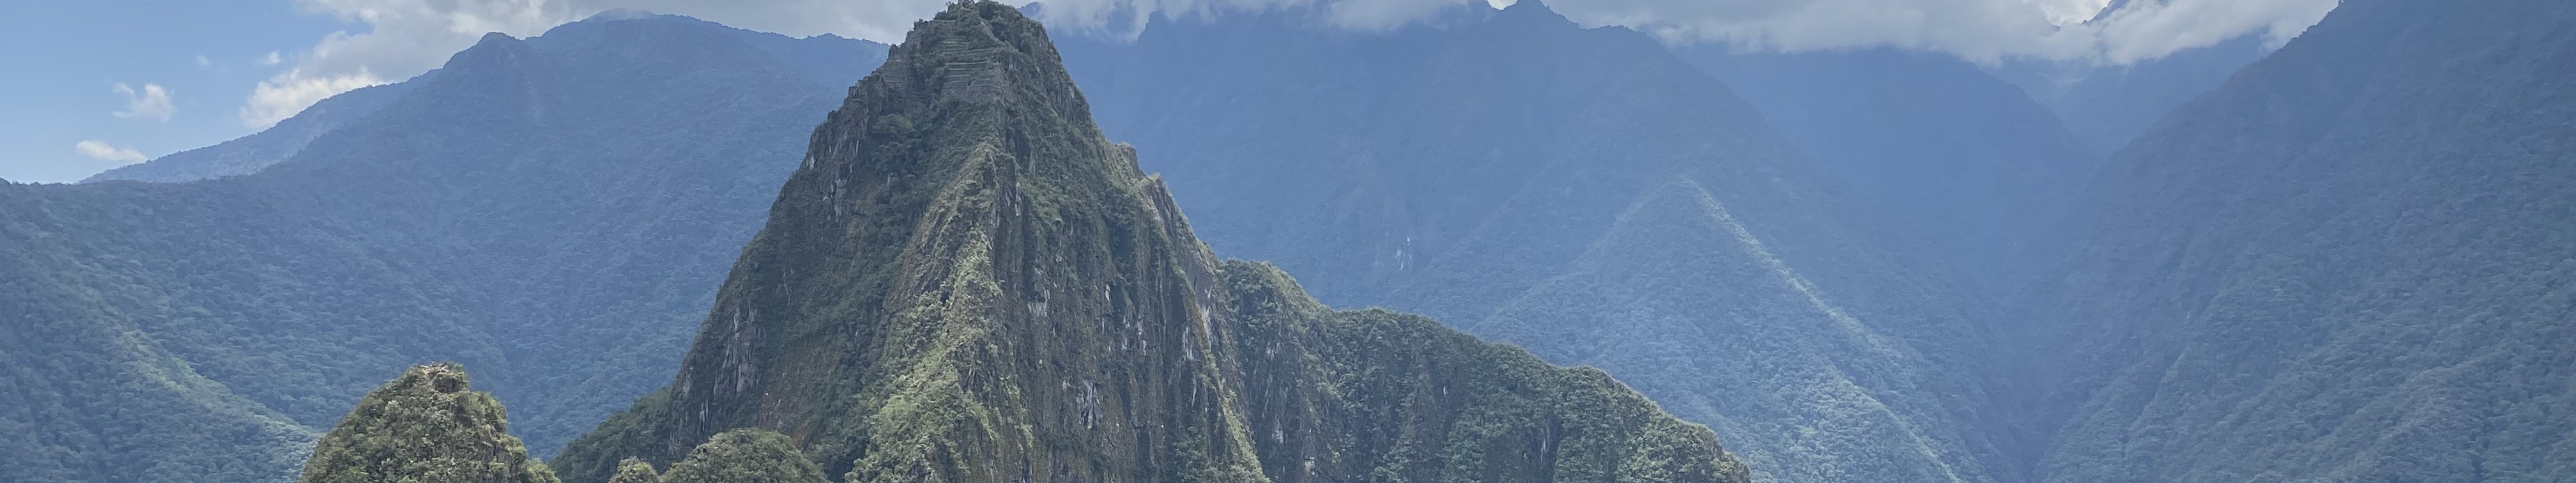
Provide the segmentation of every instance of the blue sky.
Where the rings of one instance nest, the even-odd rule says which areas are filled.
[[[279,52],[281,65],[332,31],[366,28],[326,15],[299,11],[290,0],[196,1],[105,0],[76,2],[24,2],[0,19],[0,61],[13,73],[0,78],[0,113],[0,177],[19,182],[69,182],[126,163],[85,157],[75,146],[83,141],[96,141],[154,156],[209,145],[257,131],[241,122],[237,111],[254,85],[278,71],[278,65],[261,65],[270,52]],[[166,121],[150,108],[124,118],[113,114],[129,108],[129,97],[115,89],[120,82],[144,97],[147,85],[160,85],[170,96]]]
[[[939,10],[946,0],[89,0],[66,2],[15,2],[0,24],[0,63],[10,70],[0,84],[0,178],[18,182],[72,182],[110,168],[251,134],[329,95],[368,85],[399,81],[435,67],[488,31],[525,37],[605,10],[627,8],[685,15],[743,28],[801,36],[824,33],[894,43],[911,22]],[[2311,25],[2333,7],[2337,0],[2170,0],[2122,3],[2128,6],[2104,13],[2113,0],[1546,0],[1549,6],[1580,24],[1631,26],[1677,43],[1724,43],[1755,50],[1790,51],[1888,46],[1947,53],[1986,63],[2003,58],[2033,58],[2096,64],[2126,64],[2257,32],[2281,41]],[[1183,17],[1301,3],[1324,3],[1341,28],[1384,29],[1447,5],[1472,2],[1505,5],[1511,0],[1049,0],[1044,20],[1059,33],[1097,32],[1100,25],[1135,24],[1110,18],[1154,12]]]

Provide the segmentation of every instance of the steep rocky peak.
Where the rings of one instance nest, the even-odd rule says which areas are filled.
[[[919,21],[903,43],[894,48],[887,64],[893,68],[881,69],[876,76],[896,74],[904,77],[888,78],[887,88],[924,91],[941,100],[960,100],[983,103],[1015,102],[1045,104],[1066,100],[1054,93],[1071,94],[1073,83],[1041,25],[1010,7],[987,1],[957,3],[929,20]],[[1043,94],[1032,98],[1022,94]]]
[[[1032,190],[1080,195],[1133,184],[1143,173],[1135,167],[1133,150],[1106,142],[1088,114],[1089,108],[1039,23],[1000,3],[980,1],[955,4],[931,19],[918,22],[902,44],[892,47],[885,64],[850,89],[850,95],[817,131],[807,164],[798,179],[812,179],[814,186],[791,181],[790,191],[804,185],[826,190],[890,175],[927,174],[942,177],[989,170],[1010,183],[1032,182],[1051,187]],[[902,191],[943,189],[945,183],[900,183],[891,188]],[[990,162],[991,166],[968,171],[956,168]],[[1088,185],[1083,187],[1055,187],[1066,182]],[[946,154],[912,150],[935,147]]]

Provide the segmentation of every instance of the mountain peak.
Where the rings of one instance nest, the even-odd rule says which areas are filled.
[[[1025,100],[1046,103],[1063,100],[1058,94],[1072,92],[1073,82],[1041,25],[1014,9],[988,0],[956,3],[931,19],[917,22],[902,44],[895,47],[878,75],[893,73],[911,77],[907,79],[891,79],[888,87],[900,90],[925,89],[935,91],[938,98],[984,102],[1003,101],[1015,94],[1038,94]]]
[[[1499,21],[1536,22],[1551,24],[1573,24],[1573,22],[1559,13],[1554,11],[1540,0],[1520,0],[1500,10],[1495,19]]]
[[[581,20],[556,26],[540,36],[552,36],[567,29],[575,30],[605,24],[629,22],[642,22],[663,25],[690,25],[723,30],[739,30],[738,28],[686,15],[660,13],[639,9],[622,8],[603,11]]]
[[[487,45],[502,43],[516,43],[522,40],[500,32],[488,32],[479,38],[474,47],[481,47]]]
[[[475,44],[451,56],[438,72],[450,73],[519,64],[535,56],[535,51],[525,40],[498,32],[489,32],[480,37]]]
[[[854,87],[844,104],[818,130],[818,134],[857,139],[933,138],[942,146],[986,145],[1015,162],[994,168],[1055,178],[1076,175],[1086,179],[1098,174],[1056,170],[1054,165],[1069,160],[1109,160],[1108,164],[1075,168],[1078,172],[1104,168],[1120,177],[1142,176],[1133,166],[1133,153],[1107,143],[1091,120],[1088,107],[1041,25],[1011,8],[989,1],[957,3],[931,19],[918,22],[902,44],[892,47],[884,64]],[[851,168],[876,173],[907,171],[918,167],[877,164],[885,158],[859,158]],[[820,144],[809,158],[826,159],[847,154]],[[943,162],[968,160],[973,155],[916,160]],[[1075,141],[1062,143],[1032,143],[1040,139]],[[909,187],[926,188],[932,185],[922,182]]]

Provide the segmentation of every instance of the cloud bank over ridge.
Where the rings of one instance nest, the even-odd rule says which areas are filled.
[[[1552,0],[1547,6],[1586,26],[1624,25],[1675,43],[1721,43],[1748,50],[1803,51],[1887,46],[1948,53],[1981,63],[2016,58],[2124,65],[2257,32],[2282,42],[2323,17],[2338,0],[2120,0],[2009,0]],[[267,127],[330,95],[401,79],[432,69],[488,31],[524,37],[608,10],[631,9],[686,15],[738,27],[804,37],[828,33],[892,43],[916,20],[942,9],[947,0],[739,0],[716,2],[681,0],[297,0],[298,8],[370,26],[367,32],[334,32],[307,50],[287,55],[284,70],[258,85],[238,112],[244,125]],[[1111,32],[1155,15],[1199,19],[1234,11],[1320,7],[1337,27],[1382,31],[1448,8],[1479,3],[1505,7],[1515,0],[1049,0],[1042,17],[1065,30]]]

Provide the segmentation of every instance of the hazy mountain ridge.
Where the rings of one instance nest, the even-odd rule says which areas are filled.
[[[2066,127],[2088,150],[2103,154],[2116,151],[2138,138],[2178,107],[2226,82],[2237,70],[2268,55],[2273,51],[2262,33],[2249,33],[2214,45],[2180,50],[2166,56],[2122,65],[2102,65],[2084,61],[2007,61],[1985,69],[2023,88],[2033,98],[2065,120]]]
[[[280,415],[311,429],[330,423],[387,368],[448,358],[487,367],[482,381],[519,405],[523,434],[540,449],[557,444],[664,377],[695,314],[703,310],[724,259],[753,231],[761,204],[793,166],[807,127],[839,98],[841,86],[812,80],[848,68],[794,66],[765,53],[762,44],[828,43],[807,53],[846,52],[845,63],[870,65],[883,54],[856,40],[787,40],[674,16],[578,22],[529,40],[490,35],[440,70],[388,91],[402,93],[373,112],[314,138],[290,159],[251,175],[176,184],[121,182],[7,187],[5,237],[32,241],[9,245],[8,281],[48,281],[46,286],[14,294],[7,312],[30,315],[11,324],[89,334],[12,352],[11,356],[86,362],[73,354],[136,354],[24,376],[22,387],[56,387],[80,414],[108,417],[152,400],[211,409],[166,409],[171,417],[256,425]],[[190,441],[193,424],[124,425],[138,416],[111,416],[116,425],[59,426],[22,441],[10,470],[85,461],[188,460],[200,452],[239,449],[292,455],[313,430],[260,440],[243,431],[219,444],[189,443],[163,455],[123,452],[84,441]],[[130,474],[115,464],[77,464],[49,479],[140,481],[201,478],[206,475]],[[293,465],[265,457],[256,464],[206,465],[245,475],[292,473]],[[171,386],[58,386],[43,381],[89,379],[178,382]],[[17,424],[54,425],[76,415],[34,412]],[[189,367],[192,372],[130,367]]]
[[[2041,299],[2062,306],[2050,374],[2063,383],[2052,405],[2066,423],[2041,468],[2049,481],[2241,481],[2245,480],[2562,481],[2576,477],[2576,449],[2568,441],[2576,352],[2567,349],[2576,294],[2567,247],[2576,246],[2569,129],[2576,121],[2576,12],[2563,2],[2454,2],[2379,0],[2347,2],[2302,37],[2237,74],[2227,85],[2184,106],[2114,158],[2100,185],[2089,247]]]
[[[1719,45],[1678,48],[1680,55],[1720,79],[1761,113],[1771,126],[1810,160],[1820,177],[1864,206],[1876,219],[1851,221],[1880,225],[1899,240],[1893,246],[1941,270],[1984,303],[1993,304],[2061,253],[2063,241],[2046,235],[2074,215],[2078,194],[2100,164],[2099,155],[2077,140],[2057,115],[2021,90],[1967,62],[1938,54],[1881,49],[1795,53],[1740,53]]]
[[[1159,19],[1131,44],[1070,40],[1065,54],[1113,138],[1134,141],[1148,168],[1163,172],[1198,229],[1221,254],[1273,261],[1301,278],[1325,303],[1417,311],[1495,340],[1524,345],[1553,362],[1602,366],[1684,417],[1715,426],[1759,477],[1799,481],[1908,477],[1925,471],[1969,481],[2010,480],[2013,466],[1990,438],[1983,408],[1983,323],[1929,263],[1887,246],[1891,236],[1768,128],[1762,114],[1643,34],[1618,28],[1582,29],[1532,1],[1501,10],[1464,6],[1427,23],[1384,33],[1335,32],[1295,8],[1217,19]],[[1622,216],[1669,185],[1700,185],[1786,268],[1801,275],[1806,291],[1775,283],[1743,297],[1778,309],[1680,313],[1680,320],[1656,318],[1630,298],[1572,294],[1586,253],[1615,251],[1606,240]],[[1713,369],[1752,370],[1638,347],[1729,344],[1720,331],[1671,328],[1741,324],[1824,328],[1781,335],[1805,343],[1752,346],[1761,352],[1710,355],[1698,359],[1857,361],[1851,368],[1804,372],[1789,395],[1749,393],[1709,381],[1740,379],[1664,370],[1702,363]],[[1725,411],[1788,415],[1804,404],[1845,404],[1886,409],[1866,417],[1798,420],[1826,437],[1767,434],[1725,424]],[[1654,253],[1720,253],[1749,258],[1728,239],[1655,239]],[[1702,273],[1669,281],[1712,291],[1733,282]],[[1896,346],[1884,352],[1824,341],[1847,334]],[[1823,299],[1859,323],[1839,326],[1808,300]],[[1658,213],[1634,221],[1637,227],[1701,223]],[[1592,323],[1580,338],[1555,325]],[[1655,258],[1645,264],[1694,264],[1688,259]],[[1902,455],[1883,458],[1838,458],[1840,454]]]
[[[181,182],[249,174],[290,158],[320,136],[361,119],[407,93],[410,88],[421,83],[416,80],[364,88],[326,98],[294,116],[258,133],[211,146],[174,153],[145,162],[108,170],[85,179],[84,183],[117,180],[160,182]]]

